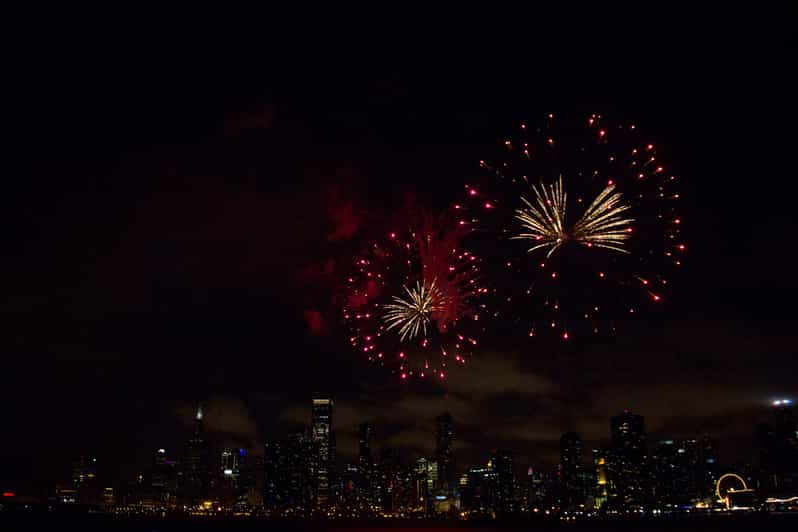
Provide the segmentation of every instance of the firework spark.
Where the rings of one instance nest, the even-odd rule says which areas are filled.
[[[398,327],[401,341],[408,337],[412,339],[418,335],[419,331],[423,331],[423,336],[427,337],[427,326],[430,322],[432,314],[445,308],[445,299],[434,278],[428,287],[426,282],[417,281],[416,286],[411,289],[404,285],[405,296],[393,296],[394,303],[382,306],[386,312],[383,318],[387,325],[386,330],[391,330]]]
[[[567,196],[561,175],[556,182],[548,187],[543,184],[531,186],[536,198],[534,204],[525,197],[521,198],[525,206],[516,210],[515,218],[520,222],[524,231],[511,239],[532,240],[535,244],[526,251],[531,252],[543,248],[549,248],[545,258],[549,258],[553,253],[568,240],[580,242],[587,245],[605,248],[624,253],[628,253],[624,246],[630,235],[629,226],[634,220],[621,215],[631,207],[621,203],[621,192],[615,192],[615,183],[610,183],[597,196],[581,217],[569,230],[565,229]]]

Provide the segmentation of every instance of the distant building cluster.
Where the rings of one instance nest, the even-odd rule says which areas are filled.
[[[372,423],[360,424],[357,462],[337,467],[333,400],[325,396],[312,399],[309,427],[265,443],[262,456],[240,448],[212,449],[204,429],[202,408],[197,408],[193,429],[181,454],[156,448],[150,467],[121,488],[111,488],[98,476],[96,459],[83,456],[74,462],[70,481],[57,486],[48,504],[54,506],[80,505],[111,513],[137,515],[231,515],[294,519],[316,518],[343,519],[445,517],[464,520],[549,518],[570,520],[602,516],[641,514],[652,516],[686,513],[798,509],[798,432],[791,400],[773,402],[773,423],[755,426],[756,457],[749,463],[720,465],[717,444],[709,435],[693,439],[648,441],[644,417],[626,410],[610,420],[608,441],[587,452],[579,435],[571,431],[561,436],[559,464],[552,470],[541,470],[527,464],[517,464],[510,449],[496,449],[487,455],[484,464],[458,468],[455,451],[456,421],[449,412],[436,416],[434,434],[430,435],[434,453],[410,463],[403,462],[397,449],[374,450],[378,435]],[[15,494],[6,492],[2,503],[11,503]]]

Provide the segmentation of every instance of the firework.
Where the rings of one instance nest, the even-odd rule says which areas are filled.
[[[387,325],[387,331],[399,326],[400,338],[403,342],[408,336],[412,339],[418,336],[420,328],[423,332],[423,337],[427,337],[427,325],[431,320],[433,314],[444,308],[445,298],[440,290],[435,285],[437,280],[433,279],[428,287],[425,281],[416,281],[416,288],[410,289],[405,285],[404,289],[406,293],[405,297],[393,296],[394,303],[382,306],[385,311],[383,318]]]
[[[564,225],[566,217],[566,195],[561,175],[556,183],[550,186],[548,192],[545,185],[531,186],[535,196],[535,205],[525,197],[520,197],[525,206],[516,210],[516,217],[524,230],[512,239],[532,240],[534,244],[526,251],[531,252],[541,248],[549,248],[545,258],[550,257],[554,251],[569,239],[592,246],[602,247],[625,253],[629,252],[622,246],[631,235],[628,227],[633,220],[620,215],[631,207],[620,203],[621,194],[614,192],[615,185],[611,184],[604,188],[586,210],[579,220],[567,232]]]
[[[476,240],[470,244],[485,258],[485,264],[501,265],[490,272],[501,304],[492,309],[532,337],[547,330],[566,340],[579,330],[594,333],[614,330],[618,321],[630,317],[644,307],[664,301],[671,273],[680,266],[685,247],[680,238],[681,220],[677,213],[678,198],[677,181],[653,143],[643,141],[635,124],[612,123],[598,114],[575,120],[558,120],[551,115],[537,127],[522,124],[517,134],[502,141],[491,161],[479,161],[484,173],[474,182],[466,185],[466,199],[459,206],[461,223],[473,229]]]
[[[462,247],[461,243],[468,230],[447,217],[435,218],[425,216],[418,219],[411,230],[391,232],[383,239],[372,243],[364,254],[355,261],[353,271],[347,279],[347,296],[342,315],[350,330],[349,343],[372,364],[386,368],[403,378],[445,378],[450,368],[465,365],[476,348],[483,326],[480,316],[484,313],[485,305],[482,300],[487,293],[479,268],[480,262],[474,254]]]

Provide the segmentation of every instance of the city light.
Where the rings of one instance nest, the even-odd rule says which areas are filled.
[[[647,444],[645,417],[627,408],[609,419],[608,443],[592,448],[592,460],[585,461],[585,443],[575,431],[563,434],[559,441],[559,463],[552,469],[520,463],[512,451],[496,447],[468,468],[456,454],[458,421],[447,411],[435,417],[430,437],[434,453],[406,464],[392,451],[380,456],[372,451],[377,444],[372,423],[360,424],[357,462],[338,468],[335,439],[335,403],[329,395],[307,401],[308,428],[265,443],[263,454],[239,447],[223,447],[212,457],[214,445],[198,417],[180,460],[165,460],[165,448],[156,449],[150,469],[137,471],[132,489],[121,493],[102,485],[112,480],[97,476],[95,459],[83,456],[72,464],[72,482],[57,486],[51,505],[93,505],[118,516],[188,516],[192,518],[218,518],[261,517],[267,519],[373,519],[444,518],[467,521],[514,519],[548,519],[567,522],[633,516],[657,519],[677,515],[701,517],[719,512],[738,513],[767,510],[798,511],[798,493],[768,490],[768,474],[780,479],[794,474],[788,469],[780,470],[780,460],[789,465],[789,449],[795,422],[791,409],[780,408],[769,413],[776,416],[769,451],[778,458],[768,470],[736,474],[717,459],[717,442],[708,436],[678,439],[664,438]],[[21,498],[12,491],[2,492],[3,504],[18,504]],[[780,398],[769,402],[778,408],[793,404],[791,399]],[[527,471],[524,478],[515,477],[515,470]]]

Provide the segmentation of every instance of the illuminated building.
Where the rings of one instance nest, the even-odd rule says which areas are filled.
[[[176,502],[178,476],[177,463],[169,458],[165,449],[160,448],[156,451],[151,478],[151,483],[153,499],[160,505],[167,506],[173,506]]]
[[[215,491],[225,508],[233,508],[236,504],[243,503],[247,498],[247,494],[246,477],[242,478],[242,472],[247,455],[245,450],[240,448],[224,448],[220,451],[218,466],[218,481]]]
[[[199,406],[195,415],[195,422],[194,433],[187,443],[184,462],[183,491],[188,503],[197,504],[208,498],[211,481],[210,455],[208,444],[205,440],[203,425],[203,408]]]
[[[277,441],[271,441],[264,444],[264,481],[263,502],[266,509],[274,511],[282,508],[285,504],[284,488],[286,481],[286,458],[284,448],[285,442]]]
[[[464,476],[465,477],[460,483],[460,509],[466,511],[471,515],[486,515],[491,514],[495,511],[494,500],[496,485],[496,472],[490,467],[471,467]]]
[[[795,422],[793,401],[789,399],[776,399],[772,403],[774,421],[772,425],[764,423],[757,425],[755,432],[758,450],[758,458],[760,474],[759,487],[767,493],[779,496],[798,493],[798,429]]]
[[[86,456],[82,456],[73,462],[72,467],[72,486],[77,495],[77,501],[83,504],[98,505],[101,501],[101,490],[97,476],[97,458]]]
[[[374,429],[372,425],[368,423],[362,423],[359,427],[359,444],[358,467],[358,487],[359,497],[361,501],[367,504],[371,504],[375,501],[376,485],[376,477],[375,466],[372,454],[372,445],[374,437]]]
[[[239,482],[239,492],[243,495],[239,501],[240,502],[246,501],[246,504],[250,507],[260,507],[263,503],[264,481],[264,460],[262,456],[257,456],[252,453],[247,453],[244,458],[240,471]]]
[[[308,513],[312,511],[314,504],[318,499],[316,491],[318,479],[319,463],[318,445],[303,431],[297,431],[289,435],[285,447],[286,452],[287,484],[287,493],[286,500],[288,505],[301,509]]]
[[[513,456],[510,451],[502,450],[496,450],[491,457],[490,465],[495,472],[495,501],[496,511],[502,515],[509,515],[517,511],[514,492],[515,482],[513,467]]]
[[[289,435],[286,440],[267,442],[264,447],[264,479],[263,502],[267,509],[296,516],[309,516],[317,502],[316,489],[318,482],[317,469],[318,449],[313,441],[302,430]]]
[[[436,418],[436,430],[435,434],[436,440],[436,458],[438,470],[438,480],[442,489],[449,490],[453,489],[455,478],[455,460],[453,452],[454,428],[452,416],[448,411]]]
[[[592,456],[595,482],[593,494],[594,500],[594,508],[599,509],[611,498],[615,496],[614,484],[612,480],[611,467],[611,453],[609,449],[605,447],[601,447],[592,450]]]
[[[421,458],[417,460],[415,468],[416,477],[416,491],[418,495],[418,502],[420,506],[424,508],[425,514],[430,511],[431,498],[438,483],[437,470],[437,463],[425,458]]]
[[[794,406],[792,400],[788,399],[773,400],[773,411],[775,419],[775,429],[778,436],[783,437],[787,439],[794,440],[798,437],[798,428],[797,430],[794,414]]]
[[[382,451],[379,462],[378,473],[378,496],[379,504],[383,512],[393,512],[397,507],[397,491],[400,486],[398,481],[401,465],[398,453],[395,449],[387,448]]]
[[[644,501],[646,493],[646,437],[643,417],[632,413],[627,410],[611,419],[612,473],[619,504],[626,510],[630,510],[640,506]]]
[[[246,454],[245,449],[235,448],[223,448],[220,454],[220,459],[219,463],[222,480],[225,484],[237,485],[241,470]]]
[[[96,477],[96,458],[84,456],[81,456],[72,463],[72,485],[77,489],[92,482]]]
[[[560,440],[560,463],[561,479],[563,490],[564,502],[567,507],[574,507],[584,503],[585,497],[585,488],[583,475],[582,456],[583,449],[582,442],[578,435],[573,432],[568,432],[563,435]]]
[[[339,478],[339,487],[337,491],[338,494],[336,503],[339,507],[350,508],[356,508],[361,498],[359,485],[360,479],[360,469],[359,465],[351,464],[346,464]]]
[[[317,483],[315,492],[317,507],[322,507],[332,502],[333,495],[332,490],[335,465],[335,439],[333,429],[333,400],[329,398],[314,398],[312,405],[312,416],[311,423],[312,439],[317,451],[316,470]]]
[[[524,488],[525,507],[527,511],[533,511],[537,508],[538,510],[545,506],[546,498],[546,492],[545,477],[540,471],[535,471],[533,467],[529,466],[527,471]]]
[[[471,516],[483,516],[492,515],[496,513],[498,475],[489,461],[488,467],[471,467],[460,481],[461,505],[461,510],[465,511]]]
[[[706,434],[698,442],[698,457],[699,461],[698,466],[697,481],[697,485],[699,497],[710,502],[713,496],[715,485],[720,475],[717,452],[717,442]]]

